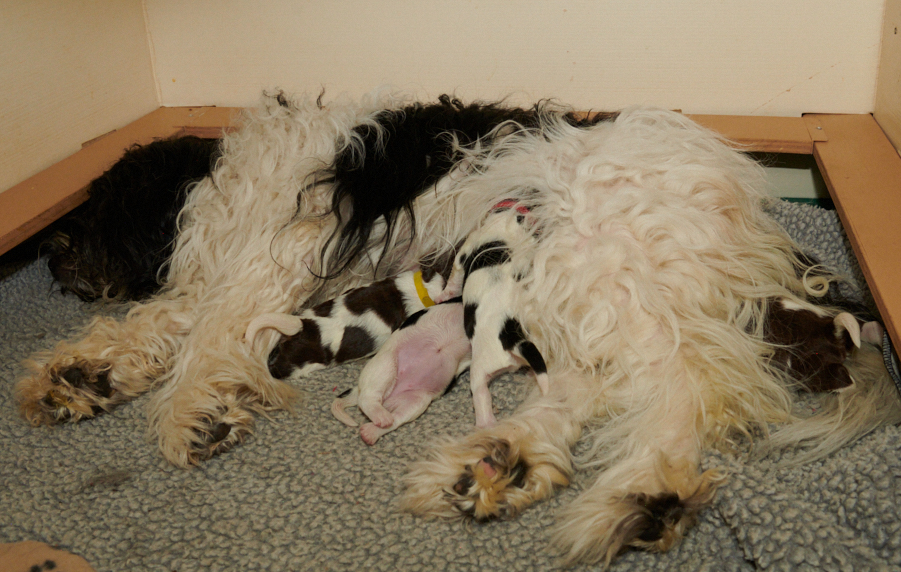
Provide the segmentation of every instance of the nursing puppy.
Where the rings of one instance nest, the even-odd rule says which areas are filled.
[[[787,299],[778,299],[769,305],[766,317],[765,341],[774,345],[774,353],[771,359],[772,364],[801,382],[803,389],[813,392],[836,391],[852,385],[853,380],[844,363],[853,350],[861,347],[862,326],[852,314],[845,312],[832,316],[823,310],[805,308]],[[872,321],[869,326],[864,324],[867,333],[878,324]]]
[[[439,301],[462,295],[464,310],[464,329],[472,344],[472,364],[470,370],[470,380],[477,427],[491,427],[495,422],[488,383],[500,373],[513,370],[527,364],[533,371],[542,394],[548,394],[547,370],[543,357],[533,343],[527,340],[521,325],[514,316],[513,305],[517,283],[530,269],[527,257],[512,258],[510,248],[530,245],[535,242],[528,219],[528,209],[514,201],[506,200],[495,205],[480,229],[471,234],[461,248],[455,260],[453,272]]]
[[[348,426],[356,427],[357,423],[344,411],[347,406],[357,406],[371,421],[360,428],[361,439],[369,445],[375,444],[380,437],[419,417],[436,398],[444,394],[451,383],[469,365],[470,343],[463,330],[463,301],[457,298],[415,313],[401,326],[362,371],[358,384],[347,396],[336,399],[331,407],[333,415]]]
[[[266,329],[273,329],[284,335],[268,356],[269,373],[275,378],[301,377],[314,371],[373,354],[386,342],[391,334],[410,316],[433,304],[432,297],[441,292],[445,279],[436,272],[425,281],[421,271],[401,273],[395,278],[378,281],[368,286],[348,290],[337,297],[305,310],[299,315],[272,313],[262,315],[251,321],[245,334],[245,342],[254,352],[259,349],[260,336]]]

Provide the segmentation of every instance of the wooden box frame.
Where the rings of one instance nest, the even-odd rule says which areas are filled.
[[[813,154],[895,347],[901,347],[901,181],[901,158],[872,115],[809,114],[799,118],[695,115],[690,118],[728,137],[740,150],[779,153]],[[111,166],[129,146],[180,134],[214,137],[232,125],[239,109],[210,107],[162,107],[124,127],[85,144],[80,151],[0,194],[0,256],[85,201],[87,184]]]

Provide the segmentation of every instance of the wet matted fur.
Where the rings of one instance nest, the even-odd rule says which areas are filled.
[[[793,422],[780,435],[779,446],[810,442],[819,456],[898,416],[897,399],[885,399],[889,378],[881,370],[854,365],[867,362],[872,349],[856,350],[849,360],[854,389],[833,396],[823,415],[798,422],[791,411],[798,382],[768,363],[775,350],[763,340],[768,300],[787,299],[800,307],[811,307],[811,290],[798,275],[798,247],[761,210],[766,198],[760,168],[716,137],[676,113],[636,107],[589,125],[551,107],[506,112],[499,106],[470,107],[447,100],[424,107],[391,95],[319,105],[312,97],[293,100],[280,95],[264,99],[237,131],[224,137],[218,167],[194,188],[179,219],[180,230],[163,292],[132,309],[122,322],[98,317],[81,338],[37,359],[33,374],[17,386],[23,411],[34,424],[88,418],[152,388],[149,424],[163,455],[172,463],[189,467],[242,441],[258,412],[290,407],[297,390],[269,375],[265,362],[278,336],[264,334],[252,350],[240,340],[250,321],[267,312],[291,312],[350,287],[401,272],[430,257],[447,256],[501,199],[514,199],[529,208],[538,230],[532,269],[514,296],[519,322],[548,362],[550,393],[532,392],[515,413],[493,427],[442,440],[406,473],[402,507],[417,514],[483,520],[512,517],[569,482],[575,467],[597,471],[596,480],[562,514],[553,542],[565,561],[609,562],[626,545],[662,551],[673,545],[712,498],[723,473],[698,467],[703,449],[728,447],[736,434],[765,434],[769,422]],[[377,181],[415,162],[423,175],[374,188]],[[588,426],[594,445],[578,460],[570,449]]]

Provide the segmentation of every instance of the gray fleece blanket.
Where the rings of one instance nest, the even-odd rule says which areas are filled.
[[[74,334],[93,314],[120,312],[101,305],[87,305],[54,289],[44,260],[38,260],[0,276],[0,542],[39,540],[84,556],[98,570],[280,570],[555,570],[554,554],[545,550],[557,512],[591,482],[591,474],[578,474],[574,485],[512,521],[475,525],[424,520],[396,510],[405,465],[418,458],[431,439],[442,434],[460,435],[471,429],[472,408],[465,383],[434,403],[421,418],[367,447],[354,430],[337,422],[328,411],[334,396],[355,384],[360,364],[322,371],[301,382],[306,394],[294,413],[280,412],[258,422],[255,435],[242,446],[195,469],[183,470],[167,465],[146,438],[145,397],[91,421],[50,429],[29,427],[15,411],[13,384],[23,373],[22,360]],[[778,469],[768,462],[748,464],[739,459],[711,452],[704,464],[728,468],[731,477],[682,543],[664,555],[629,551],[614,562],[613,571],[901,570],[901,430],[889,426],[825,460],[796,469]],[[860,276],[835,213],[805,205],[778,203],[772,214],[804,245],[834,269],[851,277],[850,293],[867,300]],[[494,382],[491,389],[502,415],[513,411],[526,384],[508,375]]]

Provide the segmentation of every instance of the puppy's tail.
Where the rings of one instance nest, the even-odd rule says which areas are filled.
[[[772,434],[757,450],[762,457],[771,451],[798,447],[803,450],[783,461],[783,465],[795,466],[822,458],[884,425],[901,423],[901,402],[898,391],[884,363],[882,353],[874,346],[864,343],[844,362],[854,383],[850,386],[824,395],[820,403],[820,410],[811,416],[794,422]]]
[[[250,323],[245,331],[244,340],[245,344],[252,353],[261,349],[256,345],[258,335],[262,330],[269,329],[274,329],[283,335],[292,336],[298,333],[302,328],[302,321],[300,317],[295,315],[282,313],[267,313],[254,318]]]
[[[353,419],[349,415],[345,410],[346,407],[358,406],[358,401],[359,389],[355,387],[347,392],[346,392],[334,400],[331,407],[331,411],[334,417],[346,425],[352,427],[357,427],[358,423]]]

